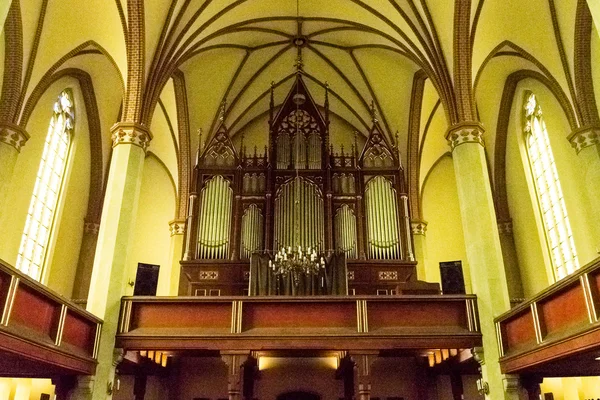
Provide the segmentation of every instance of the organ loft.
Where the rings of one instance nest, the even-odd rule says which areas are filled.
[[[406,291],[417,284],[411,238],[408,197],[406,191],[405,174],[397,147],[384,134],[378,122],[374,106],[371,113],[372,123],[365,140],[358,138],[358,132],[343,132],[354,139],[350,149],[331,141],[329,126],[329,91],[326,85],[322,107],[317,103],[307,88],[299,67],[293,86],[280,107],[276,109],[273,84],[270,91],[268,142],[264,149],[247,149],[243,136],[238,148],[234,145],[222,117],[226,110],[223,103],[217,131],[198,152],[189,201],[188,225],[190,229],[186,240],[179,291],[180,295],[248,295],[248,285],[251,277],[249,264],[253,256],[263,255],[270,259],[281,249],[308,249],[324,258],[343,255],[347,265],[347,291],[351,294],[395,294],[401,286]],[[424,285],[435,294],[437,285]]]

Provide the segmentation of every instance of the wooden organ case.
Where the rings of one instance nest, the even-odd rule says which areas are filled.
[[[322,114],[307,89],[301,74],[297,74],[296,81],[282,105],[275,114],[273,88],[271,92],[268,145],[261,154],[255,149],[249,154],[244,145],[236,149],[222,120],[214,135],[199,152],[192,179],[184,257],[181,265],[179,295],[242,295],[247,293],[249,274],[249,258],[252,253],[299,245],[316,248],[323,254],[342,250],[347,256],[349,294],[393,294],[397,286],[415,278],[415,270],[404,171],[397,151],[386,139],[374,115],[372,125],[365,144],[359,153],[356,136],[351,151],[334,153],[329,134],[329,106],[327,89]]]

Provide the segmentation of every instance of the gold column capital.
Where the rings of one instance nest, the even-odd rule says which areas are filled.
[[[584,148],[598,144],[600,144],[600,126],[588,126],[576,130],[571,133],[568,137],[569,143],[570,141],[572,147],[575,149],[578,155]]]
[[[142,148],[146,152],[152,139],[152,135],[147,127],[141,124],[125,122],[119,122],[110,129],[112,133],[111,138],[113,142],[113,148],[120,144],[131,144]]]
[[[498,226],[498,230],[501,235],[509,235],[513,233],[513,226],[512,221],[513,220],[510,219],[506,220],[498,220],[497,222]]]
[[[482,124],[477,121],[468,121],[466,122],[462,122],[451,126],[446,133],[445,137],[449,144],[452,151],[459,145],[467,143],[477,143],[484,147],[483,134],[485,130]]]
[[[26,143],[30,137],[28,133],[21,127],[17,125],[11,124],[4,124],[0,126],[0,143],[4,143],[9,145],[15,148],[19,152]]]
[[[182,235],[185,233],[186,225],[186,220],[184,219],[175,219],[169,222],[169,227],[170,235],[171,237],[177,235]]]
[[[417,220],[412,220],[411,223],[411,228],[413,235],[420,235],[425,236],[427,228],[428,223],[427,221]]]

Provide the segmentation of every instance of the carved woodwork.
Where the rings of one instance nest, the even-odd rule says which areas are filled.
[[[222,120],[204,149],[199,149],[190,187],[188,226],[181,278],[180,294],[197,295],[242,295],[247,283],[244,278],[252,252],[271,252],[283,246],[309,246],[329,254],[335,251],[345,251],[351,275],[369,277],[348,282],[356,293],[371,294],[394,294],[396,285],[406,281],[414,269],[410,224],[402,219],[409,214],[404,173],[397,149],[389,143],[375,118],[362,151],[358,149],[357,138],[351,151],[335,152],[329,137],[329,115],[327,93],[323,113],[311,95],[299,73],[295,83],[278,111],[271,92],[268,145],[261,151],[255,147],[253,152],[249,152],[243,142],[238,150],[233,144],[228,129]],[[383,263],[396,269],[396,278],[390,275],[385,279],[376,278],[380,268],[374,264]],[[219,271],[219,278],[212,281],[198,278],[201,271]],[[364,270],[352,269],[353,261],[361,262]]]

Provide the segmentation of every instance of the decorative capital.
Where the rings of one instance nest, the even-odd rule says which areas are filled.
[[[5,124],[0,127],[0,143],[4,143],[9,145],[15,148],[19,152],[26,143],[30,136],[24,129],[17,125],[9,124]]]
[[[114,348],[113,350],[113,354],[112,365],[116,367],[122,360],[123,362],[124,354],[124,350],[120,348]]]
[[[427,228],[428,223],[426,221],[414,220],[412,221],[411,222],[411,228],[413,235],[420,235],[425,236],[425,235]]]
[[[484,348],[482,347],[473,347],[475,348],[471,348],[471,353],[475,361],[477,361],[480,365],[484,365],[485,363],[484,352]]]
[[[452,151],[459,145],[467,143],[477,143],[484,147],[483,134],[485,130],[482,124],[478,122],[463,122],[458,124],[451,126],[445,136],[450,146]]]
[[[89,234],[98,235],[99,231],[100,224],[96,222],[93,222],[85,221],[84,226],[84,232],[85,234]]]
[[[595,145],[600,143],[600,127],[587,127],[576,130],[569,135],[568,139],[570,142],[572,147],[575,148],[577,154],[581,152],[584,148]]]
[[[500,221],[501,220],[497,221],[497,222],[499,233],[499,234],[504,235],[509,235],[513,233],[513,229],[512,220]]]
[[[170,236],[181,235],[183,235],[185,232],[186,223],[185,219],[176,219],[169,222],[169,224]]]
[[[503,380],[503,384],[505,392],[518,392],[521,388],[519,377],[518,375],[514,375],[508,374],[504,376]]]
[[[116,124],[111,128],[112,134],[111,138],[113,142],[113,148],[120,144],[131,144],[142,148],[145,152],[149,146],[152,136],[148,129],[142,125],[134,123],[125,123],[121,122]]]

